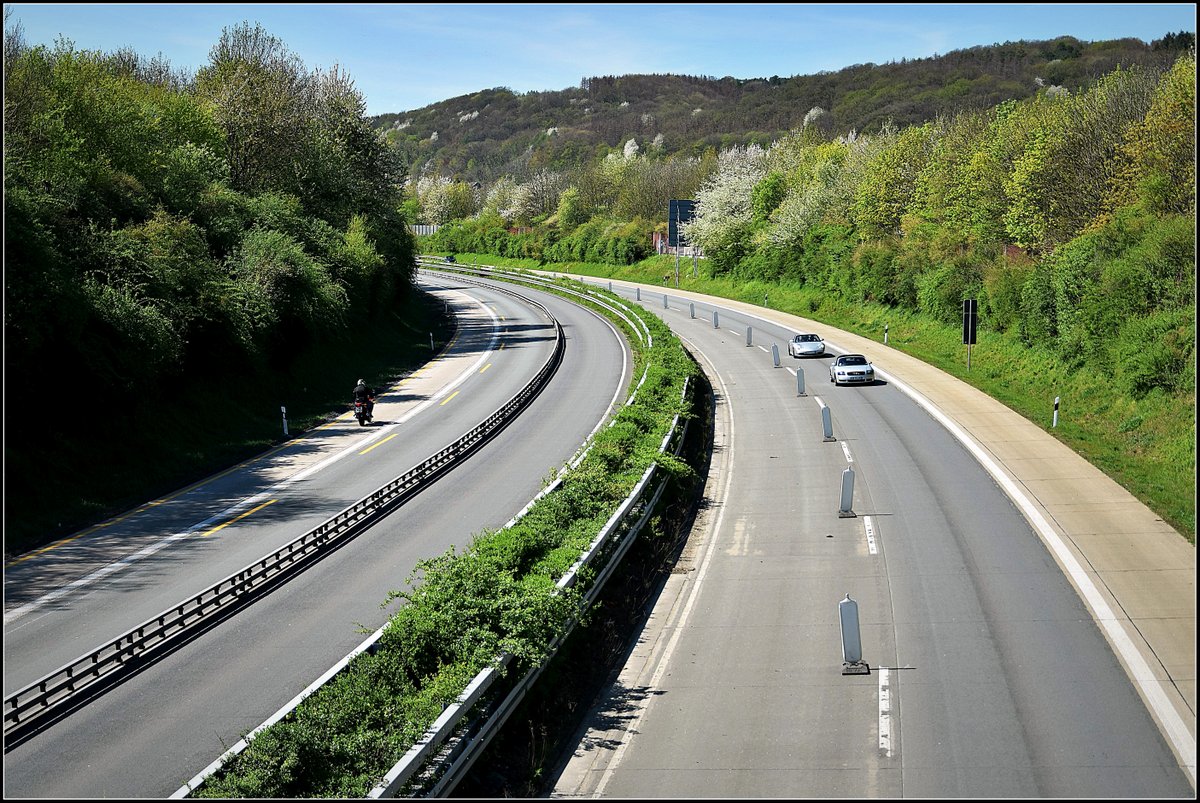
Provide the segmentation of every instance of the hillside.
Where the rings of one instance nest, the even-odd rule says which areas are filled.
[[[1042,87],[1057,86],[1075,94],[1119,66],[1165,69],[1195,41],[1192,33],[1178,33],[1147,44],[1136,38],[1087,43],[1068,36],[1046,41],[1023,41],[968,48],[933,57],[878,65],[869,63],[806,76],[754,78],[666,75],[598,76],[584,79],[578,88],[518,94],[502,87],[485,89],[415,110],[379,115],[369,119],[400,151],[412,174],[424,170],[472,182],[490,183],[504,174],[520,177],[532,168],[570,168],[634,139],[644,148],[658,142],[664,153],[697,155],[705,149],[757,143],[764,146],[808,122],[833,135],[876,130],[889,119],[900,128],[969,109],[981,109],[1032,96]]]

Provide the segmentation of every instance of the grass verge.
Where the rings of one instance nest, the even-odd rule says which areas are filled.
[[[635,402],[622,407],[608,426],[597,433],[583,462],[564,473],[562,487],[538,500],[520,521],[506,529],[478,534],[461,554],[453,550],[418,563],[407,590],[391,595],[405,602],[389,621],[373,650],[362,653],[279,721],[261,732],[194,791],[192,796],[226,798],[363,797],[461,692],[471,678],[506,652],[515,658],[505,671],[507,679],[518,678],[548,655],[550,645],[564,632],[570,619],[580,615],[581,595],[592,575],[581,572],[581,583],[560,594],[554,584],[576,561],[653,462],[677,480],[692,474],[683,462],[657,453],[674,417],[691,414],[682,389],[700,370],[665,324],[654,315],[634,308],[652,334],[654,345],[646,348],[627,332],[637,363],[647,368]],[[625,330],[625,321],[610,315],[614,324]]]
[[[694,275],[690,260],[680,260],[680,289],[761,305],[811,319],[881,342],[887,325],[889,345],[941,369],[983,391],[1051,434],[1123,486],[1194,545],[1196,536],[1196,401],[1194,392],[1180,397],[1156,391],[1138,399],[1119,391],[1110,376],[1086,369],[1070,371],[1051,354],[1024,346],[1014,334],[980,330],[968,372],[960,328],[911,313],[873,303],[849,303],[808,287],[761,282],[735,282]],[[510,259],[480,254],[457,254],[458,261],[626,280],[663,286],[665,275],[674,287],[675,257],[656,256],[627,267],[586,263],[541,264],[534,259]],[[1061,397],[1058,426],[1052,427],[1054,397]]]

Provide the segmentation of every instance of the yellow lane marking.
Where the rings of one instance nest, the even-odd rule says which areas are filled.
[[[459,394],[460,391],[456,391],[453,393],[442,402],[441,402],[439,406],[443,406]]]
[[[369,452],[373,449],[379,446],[396,437],[400,433],[394,433],[365,449],[358,454],[363,455]]]
[[[60,540],[44,547],[25,554],[10,561],[4,564],[6,568],[15,565],[44,553],[50,551],[104,527],[117,523],[120,519],[94,526],[75,535]],[[131,514],[127,514],[124,518]]]
[[[204,536],[210,535],[239,520],[248,516],[277,501],[276,499],[272,499],[257,506],[202,534]]]
[[[479,373],[482,373],[491,367],[492,363],[489,362],[489,363],[482,368],[480,369]]]
[[[5,562],[3,566],[8,567],[27,561],[40,555],[57,549],[78,539],[122,522],[155,506],[161,505],[187,493],[209,484],[234,472],[264,460],[293,445],[292,440],[274,446],[266,452],[185,487],[174,493],[146,503],[139,507],[119,516],[91,526],[79,532]],[[332,427],[353,416],[349,411],[312,429],[316,431]],[[416,378],[428,367],[422,365],[408,376],[393,385],[392,389],[396,388],[406,380]],[[455,335],[453,339],[445,346],[446,351],[457,342],[459,336]]]
[[[240,469],[271,456],[290,445],[286,443],[277,446],[263,454],[185,487],[174,493],[146,503],[139,507],[119,516],[91,526],[75,534],[58,540],[43,547],[24,554],[5,563],[6,568],[34,558],[40,555],[57,549],[78,539],[118,524],[151,508],[173,500],[182,495],[211,483]]]

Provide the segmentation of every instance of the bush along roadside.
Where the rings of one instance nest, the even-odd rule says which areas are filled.
[[[584,459],[561,475],[561,487],[537,500],[517,522],[499,531],[479,533],[461,554],[453,549],[418,564],[406,590],[392,593],[404,603],[384,629],[374,649],[362,653],[275,724],[263,730],[192,792],[193,797],[234,798],[365,797],[483,668],[501,665],[498,659],[504,652],[512,656],[503,672],[518,678],[542,661],[572,620],[582,617],[580,601],[589,581],[559,592],[555,581],[570,569],[653,462],[675,477],[691,472],[683,462],[658,454],[675,416],[690,416],[691,402],[683,392],[700,370],[663,322],[651,313],[632,307],[652,335],[652,345],[638,343],[618,316],[609,316],[625,332],[635,352],[635,364],[645,365],[645,379],[632,403],[621,408],[610,425],[597,433]]]
[[[674,476],[647,524],[590,607],[586,623],[576,627],[501,729],[454,788],[453,798],[551,798],[563,766],[580,747],[580,730],[591,717],[625,663],[671,574],[690,571],[691,561],[680,562],[698,513],[703,509],[705,481],[712,455],[715,396],[704,374],[699,375],[692,398],[694,411],[680,458],[695,470],[687,476]],[[624,693],[635,699],[651,692],[627,689]]]
[[[948,323],[921,313],[868,301],[848,301],[829,291],[787,282],[712,278],[707,266],[695,271],[686,261],[680,269],[680,289],[764,306],[882,341],[890,326],[890,346],[934,366],[983,391],[1042,428],[1120,484],[1194,545],[1196,538],[1196,427],[1195,364],[1195,305],[1179,313],[1156,317],[1152,322],[1160,334],[1172,332],[1167,353],[1150,347],[1148,338],[1120,339],[1114,347],[1120,353],[1142,353],[1141,365],[1174,371],[1192,384],[1173,392],[1157,387],[1140,396],[1125,391],[1117,374],[1132,374],[1132,356],[1103,370],[1086,365],[1072,365],[1050,350],[1025,344],[1016,332],[980,327],[972,368],[967,367],[959,322]],[[494,265],[674,287],[674,257],[656,256],[626,268],[587,263],[544,264],[532,259],[507,259],[461,252],[457,259],[464,264],[485,260]],[[1061,397],[1062,416],[1055,427],[1052,416],[1055,397]]]

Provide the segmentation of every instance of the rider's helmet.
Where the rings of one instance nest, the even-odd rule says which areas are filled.
[[[358,378],[357,384],[361,385],[365,385],[365,380],[361,378],[359,380]]]

